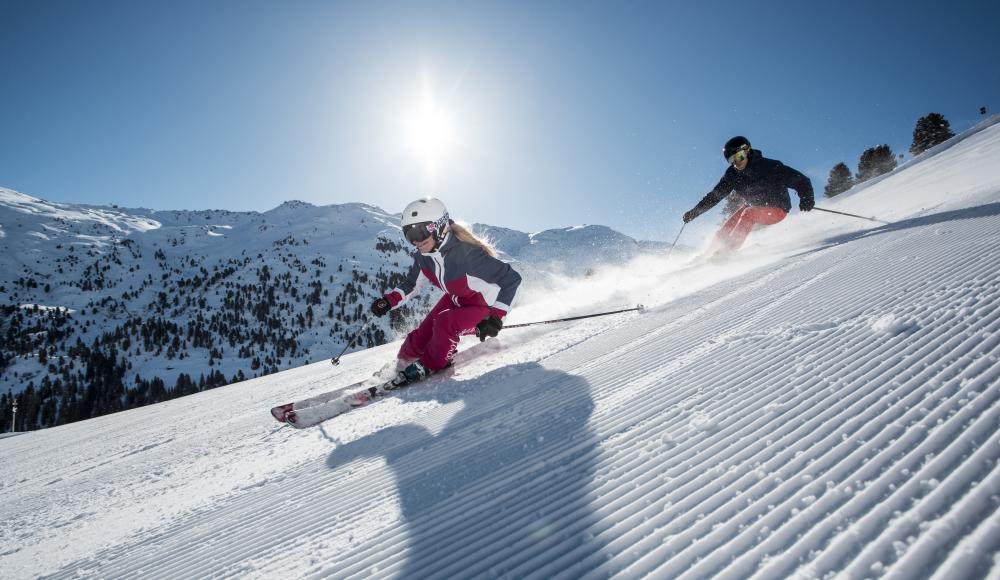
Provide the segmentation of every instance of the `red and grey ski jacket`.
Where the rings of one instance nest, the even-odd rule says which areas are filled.
[[[490,308],[490,314],[502,319],[507,314],[522,277],[508,264],[488,254],[479,246],[461,241],[449,232],[438,249],[428,254],[414,253],[414,262],[404,282],[384,296],[395,308],[420,291],[425,279],[445,291],[456,306],[485,306]]]

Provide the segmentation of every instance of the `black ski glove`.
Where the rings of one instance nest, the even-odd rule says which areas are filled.
[[[376,316],[380,317],[384,315],[390,311],[392,307],[390,302],[386,298],[382,297],[374,301],[371,305],[370,309],[372,313]]]
[[[503,324],[502,320],[493,315],[489,315],[476,325],[476,335],[482,343],[488,337],[496,337],[502,328]]]
[[[682,218],[685,224],[690,222],[700,215],[699,211],[692,209],[685,213]]]
[[[813,209],[815,205],[814,199],[810,198],[800,199],[799,207],[800,211],[807,212]]]

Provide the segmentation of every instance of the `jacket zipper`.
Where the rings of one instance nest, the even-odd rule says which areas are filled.
[[[441,289],[448,293],[444,278],[444,256],[438,251],[431,255],[433,261],[435,266],[436,273]]]

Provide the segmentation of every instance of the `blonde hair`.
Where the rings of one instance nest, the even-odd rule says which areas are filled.
[[[475,235],[467,225],[459,222],[451,222],[450,229],[459,240],[479,247],[492,257],[497,257],[497,250],[487,241]]]

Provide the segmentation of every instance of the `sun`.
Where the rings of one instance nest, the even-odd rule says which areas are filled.
[[[419,102],[404,119],[404,143],[407,149],[419,159],[429,175],[436,175],[442,168],[449,154],[455,147],[457,143],[456,127],[453,115],[435,101],[432,94],[425,90]]]

